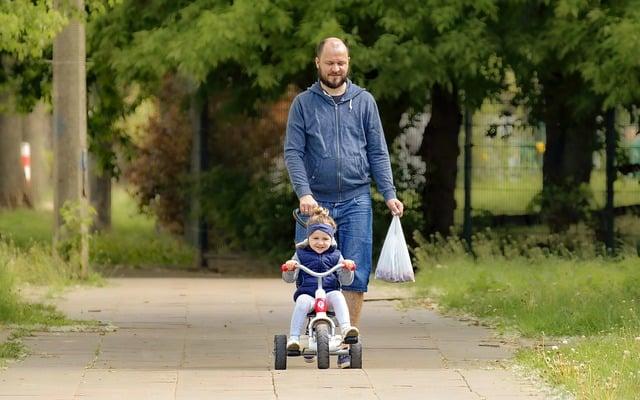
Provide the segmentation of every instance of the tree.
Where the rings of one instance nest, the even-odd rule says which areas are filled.
[[[543,191],[539,197],[543,213],[547,213],[552,229],[563,230],[587,214],[575,211],[588,209],[588,192],[581,187],[589,183],[592,169],[592,152],[601,146],[596,133],[602,126],[597,123],[598,116],[603,115],[605,109],[621,104],[628,105],[639,98],[633,89],[638,83],[638,63],[630,56],[634,40],[630,39],[640,28],[636,1],[604,3],[599,1],[574,2],[570,1],[547,2],[541,1],[525,3],[513,1],[501,9],[501,36],[504,40],[505,59],[514,71],[527,103],[532,108],[532,117],[545,122],[547,139],[543,171]]]
[[[0,208],[14,208],[25,204],[25,177],[22,169],[21,158],[22,126],[23,117],[11,111],[13,108],[6,99],[2,105],[10,111],[0,111]]]
[[[422,153],[430,166],[424,196],[429,199],[424,205],[430,232],[448,233],[453,221],[455,177],[462,106],[479,104],[486,95],[500,86],[502,74],[496,53],[497,41],[487,26],[497,15],[495,1],[460,1],[453,3],[411,1],[392,6],[383,1],[369,2],[354,0],[314,7],[300,2],[276,1],[238,1],[233,3],[201,1],[156,3],[151,8],[129,0],[98,23],[95,57],[105,57],[120,82],[137,83],[139,97],[153,95],[164,74],[174,74],[194,83],[212,97],[224,94],[228,105],[224,111],[254,112],[257,99],[277,98],[283,93],[287,84],[292,82],[304,87],[314,78],[313,48],[320,39],[329,35],[344,37],[352,49],[354,79],[369,88],[379,100],[389,140],[399,133],[399,117],[410,108],[418,112],[432,101],[432,122],[427,130]],[[225,117],[217,113],[208,115],[213,121]]]
[[[0,53],[10,54],[20,61],[27,59],[39,59],[52,41],[55,36],[63,27],[68,22],[63,13],[53,8],[50,0],[14,0],[9,2],[4,1],[0,3]]]
[[[363,70],[372,91],[385,102],[398,101],[413,108],[413,112],[420,112],[429,104],[431,117],[424,133],[420,154],[426,164],[426,183],[422,192],[422,204],[426,233],[439,233],[448,235],[454,223],[453,217],[456,206],[454,195],[457,175],[458,135],[461,127],[463,107],[476,108],[486,97],[496,93],[501,86],[503,72],[499,61],[499,41],[491,27],[497,21],[498,3],[494,1],[459,1],[451,2],[429,1],[406,1],[398,5],[390,6],[381,1],[365,8],[363,23],[370,20],[369,28],[362,35],[362,56],[356,63],[364,63]]]
[[[45,150],[51,148],[51,114],[47,106],[41,102],[36,105],[33,111],[24,117],[23,130],[23,141],[28,142],[30,147],[31,180],[29,192],[33,206],[37,207],[41,205],[44,195],[51,188],[50,181],[50,172],[46,160]]]

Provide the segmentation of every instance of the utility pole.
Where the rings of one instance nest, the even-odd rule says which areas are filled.
[[[54,243],[63,239],[61,228],[63,221],[59,210],[68,202],[79,205],[80,233],[81,237],[80,254],[80,276],[85,279],[88,275],[88,195],[87,174],[88,170],[87,149],[86,71],[85,28],[83,23],[71,14],[70,23],[55,37],[53,48],[53,130],[54,164]],[[59,9],[69,6],[77,13],[84,13],[84,0],[54,0],[54,6]]]

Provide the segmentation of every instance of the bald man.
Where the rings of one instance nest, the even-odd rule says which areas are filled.
[[[304,214],[308,214],[318,205],[327,208],[338,225],[336,236],[339,248],[345,258],[355,260],[357,267],[353,284],[342,287],[348,306],[352,325],[359,326],[364,294],[367,290],[372,267],[372,220],[371,187],[372,177],[392,214],[402,216],[403,204],[397,199],[387,147],[376,102],[371,94],[348,79],[349,65],[349,50],[343,41],[332,36],[321,41],[316,48],[315,64],[318,72],[318,81],[294,99],[289,112],[284,149],[285,162],[294,191],[299,199],[299,209]],[[297,223],[296,234],[296,244],[305,239],[305,230]],[[347,356],[341,356],[338,363],[342,367],[348,367],[350,362]]]

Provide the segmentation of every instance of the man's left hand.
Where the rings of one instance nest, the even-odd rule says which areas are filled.
[[[386,204],[390,211],[391,211],[392,215],[402,217],[404,209],[404,206],[402,202],[395,198],[387,200]]]

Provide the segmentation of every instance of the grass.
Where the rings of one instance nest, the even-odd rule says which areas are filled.
[[[623,331],[616,334],[599,335],[591,337],[567,339],[561,346],[553,346],[541,347],[537,349],[520,351],[516,357],[519,362],[542,371],[544,376],[552,383],[563,386],[575,394],[577,399],[635,399],[640,391],[640,337],[628,332]]]
[[[9,338],[5,343],[0,343],[0,367],[4,367],[7,360],[15,360],[20,359],[28,353],[26,348],[20,339],[20,336],[14,335],[12,334]]]
[[[477,263],[472,260],[459,260],[451,263],[439,264],[420,274],[418,284],[424,287],[423,293],[439,293],[439,301],[443,306],[464,311],[485,318],[499,317],[499,326],[503,328],[515,328],[524,335],[535,336],[544,333],[548,335],[589,335],[629,326],[640,329],[640,307],[635,307],[636,302],[640,303],[640,270],[637,266],[638,260],[629,259],[615,263],[596,261],[565,260],[551,258],[543,262],[520,260],[496,260],[489,262]]]
[[[36,244],[28,250],[24,251],[10,244],[0,242],[0,324],[11,324],[57,326],[67,325],[73,322],[66,318],[52,306],[37,304],[25,303],[18,294],[16,288],[22,284],[46,285],[50,287],[64,287],[73,281],[69,272],[70,267],[61,261],[52,257],[49,252],[45,252]]]
[[[20,208],[11,210],[5,209],[0,209],[0,238],[11,241],[18,246],[24,248],[28,247],[35,243],[40,244],[50,244],[52,240],[53,218],[51,211],[45,210],[24,209]]]
[[[91,239],[90,258],[91,263],[97,266],[125,265],[131,267],[160,266],[187,267],[191,266],[194,254],[193,250],[181,240],[158,230],[154,218],[139,212],[133,200],[122,187],[116,187],[113,192],[112,221],[111,231],[93,235]],[[10,241],[18,247],[28,252],[32,248],[46,249],[51,244],[53,233],[53,214],[51,210],[16,209],[0,211],[0,230],[3,240]]]
[[[423,241],[415,253],[419,272],[416,277],[416,291],[418,295],[436,298],[440,307],[451,312],[472,314],[486,321],[503,332],[517,332],[538,342],[537,348],[521,350],[516,359],[524,365],[539,370],[551,382],[563,386],[575,394],[578,399],[619,399],[634,398],[640,389],[640,260],[632,249],[613,260],[597,257],[598,250],[588,243],[574,244],[571,251],[558,242],[548,248],[541,248],[532,243],[478,237],[474,242],[477,260],[464,253],[464,246],[456,240],[427,243]]]
[[[180,239],[159,231],[156,225],[155,219],[151,216],[140,213],[130,195],[123,188],[115,189],[113,194],[112,223],[111,231],[99,234],[93,238],[91,252],[92,261],[99,265],[125,265],[130,267],[167,266],[182,268],[190,267],[193,263],[194,250]]]

